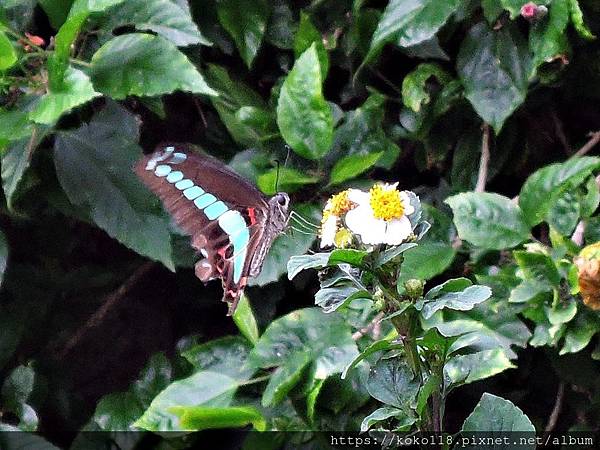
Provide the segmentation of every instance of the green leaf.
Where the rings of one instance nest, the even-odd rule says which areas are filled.
[[[287,234],[282,234],[277,237],[270,249],[259,275],[248,280],[249,286],[262,286],[277,281],[288,270],[289,264],[294,255],[305,254],[311,247],[316,237],[316,233],[298,232],[292,230]],[[303,217],[314,222],[316,220],[317,208],[311,204],[299,204],[294,210]]]
[[[345,263],[349,264],[353,266],[360,266],[365,258],[368,254],[368,252],[362,250],[348,249],[337,249],[332,251],[329,257],[327,264],[329,266],[333,266],[338,264]]]
[[[393,418],[399,417],[406,416],[405,412],[397,408],[388,406],[385,406],[377,409],[363,419],[360,428],[361,433],[369,430],[374,424]]]
[[[402,288],[405,282],[410,279],[415,279],[428,280],[444,272],[452,263],[456,254],[456,250],[451,245],[440,242],[421,242],[417,246],[406,251],[403,255],[404,259],[400,268],[400,273],[397,284],[399,289]]]
[[[460,238],[468,241],[472,244],[487,249],[495,249],[499,250],[514,247],[529,238],[530,230],[520,209],[507,198],[498,194],[488,193],[462,193],[449,198],[445,202],[452,208],[454,215],[454,222],[457,228]]]
[[[558,287],[561,277],[555,264],[550,256],[538,253],[523,251],[514,251],[513,255],[525,279],[538,281],[542,284]]]
[[[65,21],[69,13],[73,0],[39,0],[38,2],[48,17],[50,21],[51,26],[55,29],[59,29],[60,27]]]
[[[533,54],[533,66],[537,67],[543,63],[550,62],[566,54],[569,50],[569,43],[566,31],[569,21],[569,4],[571,0],[553,0],[549,8],[549,12],[546,17],[535,22],[531,30],[529,38],[529,46]]]
[[[12,67],[16,63],[18,59],[17,54],[14,48],[12,43],[3,31],[0,31],[0,71],[6,70]]]
[[[107,20],[101,24],[101,28],[106,30],[110,36],[115,29],[128,25],[133,25],[138,31],[153,31],[176,45],[181,47],[195,44],[210,45],[212,44],[201,34],[192,18],[187,2],[179,3],[169,0],[128,0],[106,11]]]
[[[367,384],[367,389],[371,396],[388,405],[407,411],[409,407],[415,400],[420,386],[411,369],[405,360],[397,358],[381,358],[371,369]]]
[[[587,180],[594,170],[600,167],[600,158],[594,157],[569,158],[565,163],[552,164],[541,169],[530,175],[522,187],[519,196],[519,204],[528,223],[532,226],[536,225],[543,221],[550,210],[560,196],[569,189],[573,189]]]
[[[116,99],[122,99],[130,95],[147,96],[154,96],[169,93],[178,90],[207,95],[217,95],[217,93],[207,85],[203,77],[183,53],[178,50],[175,45],[161,37],[145,34],[136,33],[118,36],[112,39],[102,46],[92,57],[91,76],[95,89]]]
[[[18,414],[20,409],[27,401],[33,390],[35,378],[35,373],[32,367],[22,365],[15,368],[5,380],[2,386],[1,394],[3,407],[7,408],[12,411]]]
[[[402,85],[402,97],[404,105],[416,112],[420,111],[423,105],[428,105],[431,99],[427,84],[433,77],[443,86],[451,80],[450,75],[437,64],[429,63],[422,63],[414,70],[405,76]]]
[[[450,359],[444,366],[444,371],[445,385],[454,387],[491,377],[508,369],[516,367],[510,361],[504,349],[498,348],[465,355],[456,356]]]
[[[55,43],[54,52],[48,57],[48,65],[49,85],[50,91],[69,91],[72,86],[66,87],[66,73],[69,66],[69,59],[71,52],[71,47],[75,40],[81,28],[86,21],[89,15],[89,11],[83,11],[77,14],[70,15],[66,21],[61,27],[55,37]]]
[[[315,304],[323,309],[324,312],[328,313],[332,312],[356,299],[362,298],[367,299],[371,299],[371,294],[365,290],[360,290],[353,286],[335,286],[333,287],[328,287],[320,289],[315,295]]]
[[[144,413],[144,407],[132,392],[125,392],[123,393],[114,393],[104,396],[98,403],[94,413],[86,429],[90,430],[121,431],[134,430],[132,424]]]
[[[263,393],[261,404],[265,407],[270,407],[281,403],[286,397],[290,391],[300,380],[306,368],[311,362],[311,356],[306,352],[294,353],[287,359],[285,364],[277,368],[273,373]]]
[[[238,382],[243,382],[249,379],[255,371],[248,363],[248,357],[251,347],[247,341],[239,336],[226,336],[202,344],[196,345],[182,352],[182,356],[193,365],[196,371],[208,371],[222,374]]]
[[[308,159],[318,159],[325,155],[330,149],[333,137],[333,117],[331,109],[323,96],[321,70],[315,43],[300,56],[287,76],[282,86],[277,105],[277,123],[283,137],[293,150],[301,156]]]
[[[473,411],[467,418],[463,424],[461,432],[467,435],[472,432],[498,433],[515,432],[524,432],[535,433],[535,428],[523,411],[517,407],[511,402],[488,393],[484,393]],[[515,447],[512,443],[503,445],[495,445],[494,448],[508,450]],[[535,443],[525,446],[520,446],[523,450],[528,449],[534,450],[536,446]],[[478,446],[462,447],[475,450]]]
[[[70,17],[77,15],[82,12],[93,13],[97,13],[102,12],[106,10],[111,7],[126,1],[127,0],[75,0],[69,14]]]
[[[388,138],[382,126],[385,114],[384,110],[385,96],[373,92],[361,107],[347,113],[342,124],[336,129],[333,149],[327,157],[332,161],[337,162],[353,155],[359,155],[366,158],[373,153],[384,152],[374,164],[378,167],[391,168],[400,153],[400,149],[392,140]]]
[[[492,293],[489,287],[476,285],[477,286],[470,286],[461,291],[453,292],[446,292],[432,298],[429,296],[429,291],[425,298],[426,300],[422,310],[422,314],[425,319],[429,319],[434,314],[438,311],[445,308],[456,310],[465,311],[471,310],[474,306],[485,301],[490,297]]]
[[[369,153],[365,155],[361,154],[350,155],[338,160],[331,170],[330,180],[328,185],[337,185],[354,178],[362,174],[376,164],[379,159],[383,156],[384,152],[377,152]]]
[[[325,314],[318,308],[308,308],[295,311],[272,322],[263,334],[252,351],[250,358],[255,366],[264,368],[279,367],[276,379],[269,382],[267,398],[263,397],[263,403],[268,404],[280,398],[298,382],[302,372],[306,366],[311,379],[322,380],[342,371],[359,354],[356,345],[352,338],[349,327],[339,315]]]
[[[241,298],[236,309],[233,314],[233,320],[243,336],[255,345],[259,338],[259,333],[257,323],[252,310],[250,302],[246,294],[242,294]]]
[[[345,379],[349,371],[358,365],[361,361],[370,356],[378,352],[389,350],[398,349],[402,348],[402,344],[394,343],[387,339],[383,339],[374,342],[370,344],[346,367],[342,373],[341,378]]]
[[[449,0],[441,3],[434,0],[391,0],[388,4],[373,36],[368,54],[365,59],[365,64],[378,54],[384,45],[392,42],[401,47],[411,47],[432,39],[443,25],[447,22],[451,15],[456,11],[460,4],[460,0]]]
[[[452,345],[450,352],[467,347],[471,348],[476,351],[495,349],[502,346],[509,358],[513,359],[517,357],[516,353],[512,350],[512,346],[526,347],[531,334],[527,327],[516,314],[522,309],[507,303],[505,298],[492,299],[475,306],[472,310],[463,312],[450,310],[442,310],[427,320],[421,320],[424,329],[436,328],[444,337],[458,337],[457,341]]]
[[[575,320],[569,324],[569,326],[565,334],[564,344],[559,353],[561,355],[569,353],[576,353],[588,346],[593,336],[600,332],[600,320],[598,316],[585,310],[576,316]]]
[[[257,180],[257,185],[261,191],[267,195],[274,195],[277,191],[281,190],[289,193],[294,192],[309,184],[314,184],[320,181],[318,177],[308,175],[295,169],[282,167],[283,168],[274,168],[260,175]]]
[[[515,27],[511,25],[503,27],[498,31],[491,30],[485,22],[473,26],[462,44],[457,59],[457,70],[464,87],[466,96],[480,117],[489,124],[499,133],[505,121],[525,100],[531,68],[531,63],[528,49],[523,37]]]
[[[248,406],[215,408],[199,406],[174,406],[170,410],[179,417],[181,427],[186,430],[200,431],[200,430],[220,428],[237,428],[246,426],[252,424],[255,430],[263,432],[266,428],[266,420],[256,408]]]
[[[504,10],[501,3],[497,0],[482,0],[482,6],[484,15],[489,24],[493,25],[500,15]]]
[[[301,11],[300,16],[300,23],[294,39],[294,45],[293,43],[295,57],[298,58],[314,43],[316,48],[320,65],[322,80],[325,80],[327,76],[329,65],[329,60],[327,51],[323,43],[323,38],[321,34],[312,23],[309,15]]]
[[[418,244],[413,242],[405,243],[398,246],[394,246],[385,250],[382,252],[377,254],[374,264],[375,267],[378,268],[389,262],[394,260],[398,261],[400,256],[409,250],[414,248],[418,246]]]
[[[142,153],[136,142],[139,136],[138,123],[133,115],[111,103],[88,123],[75,130],[62,131],[57,134],[54,152],[54,159],[57,175],[62,187],[72,203],[87,209],[94,223],[120,242],[137,252],[154,260],[159,261],[169,268],[174,269],[171,253],[169,226],[170,222],[165,213],[157,209],[156,201],[143,186],[131,169]]]
[[[290,258],[287,265],[288,277],[291,280],[297,276],[302,271],[308,269],[320,269],[326,267],[331,253],[315,253],[317,254],[295,255]]]
[[[578,0],[568,0],[570,9],[571,17],[571,21],[575,29],[581,38],[590,41],[595,39],[596,37],[591,31],[584,21],[583,14],[580,7]]]
[[[265,0],[218,0],[217,5],[218,18],[221,24],[233,38],[241,56],[248,68],[250,68],[260,48],[265,31],[270,10],[269,3]]]
[[[30,114],[31,120],[37,123],[52,125],[65,113],[76,107],[81,105],[96,97],[102,95],[95,91],[89,78],[83,71],[70,67],[66,70],[64,83],[60,90],[56,91],[50,91],[46,95],[42,96],[37,106]]]
[[[187,378],[176,381],[159,393],[141,417],[134,423],[135,427],[142,428],[148,431],[172,431],[183,430],[178,418],[171,408],[176,406],[191,407],[201,406],[220,407],[228,407],[238,386],[237,381],[222,373],[209,371],[200,371]]]
[[[546,218],[549,225],[557,232],[564,236],[571,236],[578,222],[581,215],[579,200],[576,195],[572,192],[567,191],[557,198],[555,204],[551,206]]]

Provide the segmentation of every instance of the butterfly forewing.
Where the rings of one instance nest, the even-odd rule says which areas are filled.
[[[143,157],[136,166],[135,171],[141,179],[160,199],[179,227],[192,237],[192,244],[205,258],[196,263],[196,274],[203,282],[216,277],[222,279],[225,299],[230,305],[231,314],[246,283],[253,253],[260,246],[268,217],[268,204],[266,199],[255,187],[214,158],[193,151],[188,145],[160,145],[153,154]]]

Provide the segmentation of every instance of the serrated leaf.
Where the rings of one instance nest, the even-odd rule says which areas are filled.
[[[246,65],[250,68],[260,48],[265,31],[270,10],[269,3],[265,0],[221,0],[217,2],[217,11],[220,22],[234,40],[240,54]]]
[[[101,28],[106,30],[110,36],[115,29],[128,25],[133,25],[138,31],[152,31],[181,47],[197,44],[212,45],[201,33],[193,20],[187,3],[179,4],[170,0],[128,0],[106,11],[107,20],[101,24]]]
[[[72,67],[67,67],[62,85],[58,91],[51,90],[46,94],[40,98],[39,102],[34,110],[30,113],[30,117],[33,122],[49,125],[54,124],[64,113],[68,112],[74,108],[88,102],[92,99],[102,95],[96,92],[88,76],[83,72]]]
[[[179,90],[198,94],[217,95],[215,91],[210,88],[202,76],[184,54],[179,51],[175,45],[161,37],[147,34],[136,33],[118,36],[112,39],[102,46],[94,55],[91,62],[91,76],[95,89],[116,99],[122,99],[130,95],[145,96],[156,96]]]
[[[467,384],[490,377],[516,366],[511,363],[504,349],[498,348],[465,355],[456,356],[450,359],[444,366],[444,376],[446,388]]]
[[[367,384],[367,389],[371,396],[388,405],[407,411],[409,406],[415,401],[420,385],[413,372],[405,360],[397,358],[382,358],[370,369],[369,378]]]
[[[460,0],[451,0],[443,2],[438,2],[434,0],[391,0],[387,6],[379,22],[371,42],[370,49],[365,59],[366,63],[376,56],[384,45],[392,42],[401,47],[411,47],[432,39],[440,29],[457,9],[460,4]]]
[[[452,208],[454,215],[454,221],[461,239],[465,239],[474,245],[488,249],[495,249],[499,250],[514,247],[529,238],[530,230],[520,209],[507,198],[498,194],[488,193],[462,193],[449,198],[445,202]]]
[[[525,100],[531,68],[531,63],[527,44],[517,28],[511,25],[504,27],[498,31],[492,30],[486,23],[479,23],[471,29],[462,44],[457,59],[457,70],[464,87],[466,96],[480,117],[489,124],[499,133],[505,121]]]
[[[54,161],[59,182],[72,203],[87,208],[94,223],[120,242],[141,254],[162,263],[170,269],[174,269],[171,252],[169,225],[170,221],[164,212],[157,210],[153,198],[133,173],[132,167],[142,153],[136,142],[139,134],[138,124],[134,116],[114,104],[111,103],[89,123],[74,130],[58,132],[56,139],[54,153]]]
[[[521,432],[535,433],[535,428],[531,422],[521,409],[515,406],[512,402],[485,392],[473,411],[467,418],[463,424],[461,432],[467,434],[474,432],[496,433]],[[508,450],[515,447],[512,442],[508,444],[494,445],[497,450],[503,449]],[[530,444],[519,447],[524,450],[533,450],[536,446],[535,442]],[[474,450],[480,446],[460,447]]]
[[[600,165],[600,158],[594,157],[582,157],[580,158],[572,158],[563,163],[552,164],[541,169],[530,175],[522,187],[519,196],[519,205],[523,212],[525,218],[532,227],[544,220],[550,209],[561,195],[568,189],[573,189],[584,182]]]
[[[271,404],[280,400],[299,381],[304,369],[308,371],[309,379],[320,380],[325,379],[334,374],[339,373],[359,354],[356,345],[351,336],[350,328],[340,316],[333,314],[325,314],[318,308],[307,308],[295,311],[272,322],[263,334],[252,351],[250,358],[255,366],[264,368],[279,367],[276,372],[277,378],[272,377],[263,397],[263,404]]]
[[[329,151],[333,140],[333,117],[331,108],[323,96],[321,70],[315,43],[299,57],[284,82],[278,99],[277,112],[277,123],[283,137],[293,150],[301,156],[308,159],[319,159]]]

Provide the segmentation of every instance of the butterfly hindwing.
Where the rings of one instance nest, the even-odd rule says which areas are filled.
[[[261,245],[269,214],[267,199],[252,185],[214,158],[194,152],[188,145],[161,145],[152,155],[147,155],[138,162],[135,169],[139,177],[160,199],[179,227],[192,237],[192,245],[205,257],[196,263],[195,274],[204,282],[214,278],[222,278],[225,299],[229,304],[232,312],[247,281],[254,253]]]

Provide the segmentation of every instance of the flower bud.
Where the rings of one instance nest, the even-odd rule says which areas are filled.
[[[412,299],[416,299],[422,297],[424,290],[424,284],[425,284],[423,280],[415,279],[408,279],[404,284],[405,289],[408,296]]]
[[[548,10],[545,6],[541,5],[537,5],[533,2],[529,2],[522,6],[520,12],[521,16],[527,20],[531,22],[537,21],[547,15]]]

